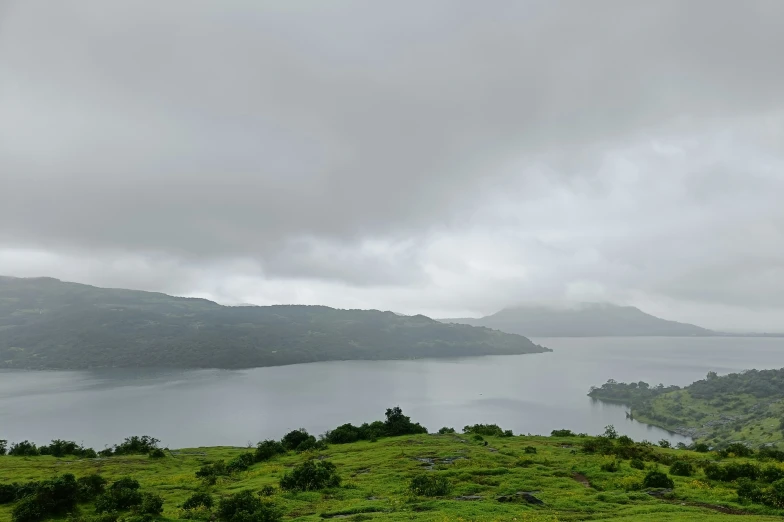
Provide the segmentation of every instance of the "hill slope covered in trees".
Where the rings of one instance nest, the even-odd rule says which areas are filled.
[[[477,319],[467,318],[441,319],[444,323],[455,323],[486,327],[531,337],[590,337],[613,336],[709,336],[717,333],[694,325],[661,319],[646,313],[634,307],[597,303],[589,303],[570,308],[560,308],[540,306],[523,306],[504,309],[494,314]]]
[[[597,399],[628,404],[635,419],[692,437],[710,446],[721,447],[737,442],[753,447],[784,444],[784,369],[776,370],[753,370],[721,376],[712,371],[706,378],[683,388],[675,386],[651,386],[645,382],[633,383],[622,383],[611,380],[600,387],[593,387],[588,395]]]
[[[370,359],[392,359],[540,353],[548,350],[521,336],[462,325],[447,325],[420,315],[409,317],[373,310],[339,310],[322,306],[301,306],[295,305],[226,307],[207,300],[177,297],[157,293],[117,289],[106,289],[48,278],[20,279],[0,276],[0,368],[53,369],[79,369],[109,367],[245,368],[333,360]]]

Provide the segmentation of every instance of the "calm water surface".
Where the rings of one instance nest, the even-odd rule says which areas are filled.
[[[624,418],[626,408],[591,400],[585,395],[591,385],[599,385],[610,379],[684,385],[704,377],[709,370],[723,374],[750,368],[764,369],[784,367],[784,339],[742,338],[553,338],[533,340],[556,351],[552,353],[439,360],[318,363],[238,371],[107,370],[79,372],[38,372],[0,371],[0,438],[15,441],[27,439],[40,443],[56,438],[76,440],[97,448],[118,442],[130,434],[151,434],[172,448],[214,445],[241,445],[267,438],[278,438],[291,429],[303,427],[316,434],[346,422],[360,423],[382,418],[385,408],[396,405],[433,431],[443,426],[461,427],[470,423],[496,423],[517,433],[549,434],[552,429],[568,428],[578,432],[599,433],[609,424],[638,440],[668,438],[675,442],[687,439]]]

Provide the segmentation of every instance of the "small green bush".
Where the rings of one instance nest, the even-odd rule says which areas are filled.
[[[322,461],[308,460],[301,465],[294,468],[290,473],[286,473],[280,480],[280,488],[287,491],[310,491],[339,486],[341,482],[341,478],[337,472],[336,466],[332,463],[328,461]]]
[[[645,469],[645,465],[643,461],[637,458],[631,459],[630,466],[634,469],[642,470]]]
[[[254,464],[256,461],[255,455],[251,453],[245,453],[240,455],[239,455],[230,461],[226,464],[225,469],[228,473],[234,473],[248,470],[250,466]]]
[[[210,508],[213,506],[213,499],[211,495],[205,492],[198,492],[193,494],[183,503],[182,508],[185,509],[194,509],[199,507],[203,507]]]
[[[620,467],[620,463],[616,460],[611,460],[602,464],[601,464],[600,468],[602,471],[609,472],[613,473],[619,471]]]
[[[554,437],[571,437],[576,435],[570,430],[566,429],[561,429],[559,430],[554,430],[551,432],[551,436]]]
[[[17,489],[14,485],[10,484],[0,484],[0,505],[14,502],[16,499]]]
[[[456,433],[456,429],[449,427],[442,427],[442,428],[438,430],[438,434],[444,435],[445,434],[452,434]]]
[[[165,451],[159,448],[155,448],[151,450],[149,454],[149,458],[154,459],[158,459],[165,458],[166,456]]]
[[[527,454],[535,454],[537,453],[537,449],[535,447],[531,446],[526,446],[524,449],[524,453]]]
[[[284,446],[280,442],[272,440],[266,440],[258,443],[255,453],[255,458],[256,462],[266,461],[278,455],[284,454],[286,450]]]
[[[80,501],[88,501],[93,499],[104,492],[107,480],[97,474],[93,474],[78,478],[77,482],[79,493],[79,497]]]
[[[674,487],[674,483],[672,479],[665,474],[659,471],[652,470],[647,473],[643,480],[643,488],[663,488],[670,489]]]
[[[217,511],[217,518],[223,522],[277,522],[282,520],[282,513],[272,504],[264,502],[257,496],[253,495],[251,491],[246,490],[225,498],[220,501]]]
[[[160,515],[163,511],[164,500],[160,495],[152,493],[144,493],[142,496],[142,500],[139,509],[139,514]]]
[[[694,471],[692,464],[686,461],[681,460],[673,462],[670,468],[670,474],[677,476],[681,476],[688,477],[692,475]]]
[[[420,496],[435,497],[448,495],[451,490],[451,485],[447,478],[442,476],[430,473],[432,474],[419,474],[413,477],[409,484],[409,490],[414,494]]]

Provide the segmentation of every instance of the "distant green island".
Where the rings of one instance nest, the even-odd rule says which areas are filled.
[[[784,369],[774,370],[752,370],[720,376],[713,372],[708,373],[707,377],[683,388],[676,386],[650,385],[644,382],[624,383],[611,380],[599,387],[593,387],[588,395],[596,399],[629,405],[632,416],[637,420],[663,428],[692,438],[714,447],[722,447],[735,442],[745,444],[751,447],[768,446],[780,446],[784,441]]]
[[[531,354],[551,351],[522,336],[471,326],[445,324],[421,315],[411,316],[372,310],[342,310],[321,306],[282,305],[278,306],[223,306],[204,299],[176,297],[160,293],[101,288],[49,278],[17,278],[0,276],[0,369],[85,369],[107,367],[224,368],[232,369],[339,360],[383,360],[466,356]]]

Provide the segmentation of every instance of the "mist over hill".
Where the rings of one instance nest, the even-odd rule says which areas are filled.
[[[204,299],[175,297],[160,293],[101,288],[49,278],[22,278],[0,277],[0,368],[53,369],[82,369],[106,367],[246,368],[334,360],[369,359],[397,359],[538,353],[549,351],[524,337],[465,325],[448,325],[420,315],[410,317],[374,310],[342,310],[321,306],[284,305],[227,307]]]
[[[519,306],[504,309],[494,314],[480,318],[461,318],[441,319],[442,322],[487,327],[505,332],[535,337],[651,336],[706,336],[717,335],[716,332],[690,324],[662,319],[646,313],[634,307],[600,303],[586,303],[571,307],[539,306]]]

